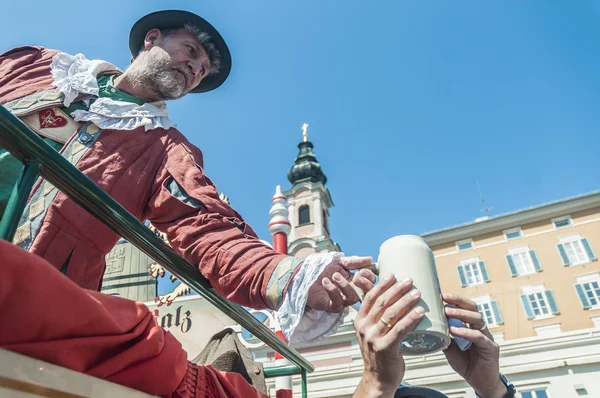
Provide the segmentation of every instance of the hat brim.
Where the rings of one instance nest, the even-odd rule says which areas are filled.
[[[155,28],[160,30],[178,28],[182,27],[186,24],[190,24],[197,27],[202,32],[207,33],[210,37],[210,41],[221,55],[221,68],[217,74],[210,75],[203,79],[200,84],[190,91],[192,93],[201,93],[216,89],[227,79],[231,69],[231,54],[223,38],[220,34],[209,22],[197,15],[190,12],[179,10],[165,10],[151,13],[138,20],[133,26],[130,33],[129,42],[130,51],[135,58],[143,45],[147,32]]]

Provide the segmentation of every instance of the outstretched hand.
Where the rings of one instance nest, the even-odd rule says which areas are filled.
[[[450,333],[454,336],[464,338],[472,343],[471,348],[462,352],[454,340],[444,353],[451,367],[483,398],[501,398],[507,393],[507,387],[500,381],[499,362],[500,351],[477,308],[476,303],[470,299],[452,294],[444,293],[443,298],[445,302],[454,306],[445,308],[446,317],[460,320],[469,325],[469,328],[450,327]]]
[[[311,287],[308,293],[307,306],[315,310],[325,311],[335,313],[340,313],[344,308],[354,304],[359,301],[359,296],[351,284],[352,274],[348,271],[369,267],[372,263],[372,257],[364,257],[353,256],[337,258],[327,266],[319,277]],[[369,270],[361,270],[362,276],[368,279],[371,283],[375,283],[375,275]]]
[[[355,398],[364,397],[374,398],[393,397],[396,390],[401,383],[405,372],[405,363],[400,350],[400,343],[417,325],[424,315],[424,308],[415,306],[420,298],[420,292],[413,288],[412,280],[408,278],[401,282],[397,282],[392,274],[384,276],[376,287],[372,287],[371,281],[362,277],[362,270],[355,279],[355,283],[367,294],[355,319],[354,324],[364,363],[364,374],[354,395]]]

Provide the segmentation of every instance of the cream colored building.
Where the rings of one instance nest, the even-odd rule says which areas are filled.
[[[566,332],[588,329],[600,325],[600,266],[596,253],[600,253],[600,193],[593,193],[552,203],[423,235],[434,252],[442,289],[471,297],[479,304],[480,310],[485,316],[491,331],[497,335],[499,340],[511,340],[536,336],[551,336]]]

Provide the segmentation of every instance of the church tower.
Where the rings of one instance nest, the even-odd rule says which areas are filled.
[[[293,186],[282,194],[288,199],[289,219],[292,227],[288,238],[289,244],[288,250],[289,254],[303,259],[314,252],[340,251],[339,245],[331,240],[329,228],[329,209],[334,206],[329,190],[325,186],[327,179],[313,151],[314,146],[312,142],[308,141],[307,126],[306,122],[302,127],[303,131],[303,141],[298,144],[299,152],[294,164],[288,174],[288,179]]]

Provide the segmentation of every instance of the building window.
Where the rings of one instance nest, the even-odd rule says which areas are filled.
[[[460,251],[461,251],[473,248],[473,243],[472,239],[467,239],[460,241],[456,242],[457,250]]]
[[[308,205],[303,205],[299,207],[299,225],[309,224],[310,222],[310,209]]]
[[[584,309],[596,309],[600,308],[600,274],[592,274],[578,277],[577,280],[578,283],[575,285],[575,289],[581,304]]]
[[[524,398],[548,398],[547,392],[547,388],[538,388],[540,389],[536,389],[527,391],[522,391],[521,393],[521,397]]]
[[[532,274],[541,271],[542,268],[536,253],[534,250],[530,250],[526,247],[509,250],[509,253],[506,257],[510,272],[512,276],[520,276]]]
[[[510,230],[505,230],[504,233],[506,240],[516,239],[517,238],[522,237],[522,231],[520,227],[516,227],[518,228],[508,229]]]
[[[461,261],[461,265],[458,266],[458,272],[460,281],[462,287],[468,286],[472,286],[482,284],[490,280],[486,265],[483,261],[480,261],[476,258],[472,259]]]
[[[489,295],[484,296],[472,298],[476,303],[478,310],[482,316],[488,328],[492,328],[503,324],[503,318],[502,318],[499,306],[496,300],[491,300]]]
[[[570,216],[565,216],[563,217],[552,219],[553,224],[555,228],[563,228],[568,226],[572,224],[572,221]]]
[[[329,233],[328,216],[327,212],[324,208],[322,212],[323,224],[324,228],[327,233]]]
[[[587,263],[591,261],[596,260],[596,256],[588,240],[579,236],[574,236],[561,239],[557,247],[564,266],[572,266]]]
[[[582,396],[588,395],[588,391],[587,390],[583,384],[576,384],[573,386],[577,394],[577,395]]]
[[[536,285],[538,286],[522,287],[524,294],[521,295],[521,300],[527,319],[542,319],[552,317],[560,312],[557,305],[552,291],[543,287],[543,285]]]

